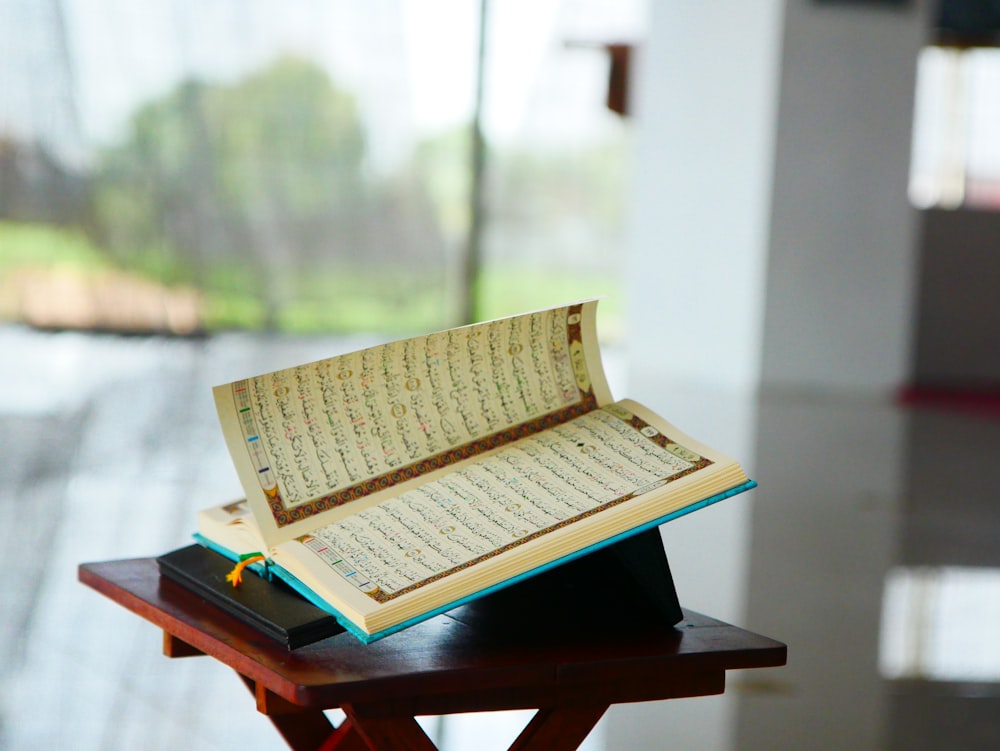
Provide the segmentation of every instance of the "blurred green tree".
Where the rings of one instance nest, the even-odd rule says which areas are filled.
[[[95,232],[117,262],[132,266],[150,266],[150,255],[188,269],[198,282],[219,265],[242,266],[241,282],[253,284],[265,308],[265,325],[274,326],[279,312],[293,293],[296,276],[306,269],[331,266],[336,259],[357,250],[363,233],[369,188],[365,175],[365,139],[355,97],[337,88],[323,69],[306,60],[287,56],[231,86],[188,80],[162,98],[143,106],[133,117],[124,143],[103,153],[96,174],[92,196]]]

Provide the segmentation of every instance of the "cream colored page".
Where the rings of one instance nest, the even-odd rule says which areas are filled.
[[[312,518],[365,492],[384,489],[429,458],[540,417],[581,403],[584,392],[592,391],[598,404],[609,398],[597,350],[594,320],[596,303],[590,301],[577,308],[557,308],[405,340],[217,387],[214,394],[226,438],[245,489],[266,536],[277,541],[273,528],[295,524],[294,510],[303,507],[300,517]],[[569,327],[579,329],[579,341],[569,341]]]
[[[335,523],[320,527],[302,542],[344,580],[376,601],[388,601],[474,563],[537,538],[709,464],[700,457],[677,445],[654,440],[657,430],[637,427],[608,409],[595,411],[485,456],[455,471]]]
[[[266,551],[266,546],[260,536],[252,514],[246,500],[238,500],[217,506],[203,509],[198,514],[198,531],[214,543],[238,555]]]
[[[580,327],[581,333],[581,358],[585,370],[589,376],[589,386],[592,390],[599,406],[611,403],[614,399],[605,376],[600,349],[597,338],[597,300],[582,306]]]

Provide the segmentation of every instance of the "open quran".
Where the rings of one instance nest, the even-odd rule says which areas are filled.
[[[603,370],[596,332],[596,301],[591,300],[406,339],[218,386],[213,391],[222,431],[247,498],[204,510],[199,516],[197,540],[234,560],[244,559],[256,573],[285,581],[366,643],[754,486],[735,461],[689,437],[638,402],[613,400]]]

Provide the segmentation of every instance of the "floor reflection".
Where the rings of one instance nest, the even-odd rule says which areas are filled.
[[[1000,507],[997,503],[995,477],[1000,451],[1000,420],[970,413],[819,399],[803,400],[773,396],[760,401],[756,453],[761,489],[756,496],[752,520],[747,625],[789,643],[790,660],[775,691],[752,691],[740,696],[735,748],[745,749],[1000,749],[999,683],[994,669],[1000,610],[995,567],[1000,564]]]
[[[693,433],[741,457],[761,485],[755,492],[668,524],[663,534],[683,604],[787,642],[790,662],[785,668],[737,674],[723,697],[614,708],[588,743],[588,749],[698,748],[717,751],[991,749],[1000,747],[1000,661],[994,635],[1000,632],[1000,507],[996,499],[1000,419],[942,410],[901,409],[886,401],[817,395],[769,394],[750,405],[714,398],[659,403],[631,392]],[[188,542],[195,510],[240,493],[215,421],[209,387],[235,378],[365,346],[364,340],[291,340],[228,335],[204,340],[148,340],[49,334],[0,327],[4,366],[0,381],[0,508],[8,521],[0,527],[6,574],[0,581],[0,748],[151,749],[283,748],[234,675],[207,660],[168,661],[159,655],[159,635],[149,626],[76,583],[76,565],[82,561],[156,554]],[[493,717],[478,734],[473,717],[442,730],[449,751],[485,751],[503,745]],[[648,384],[648,394],[664,393],[663,384]],[[622,381],[620,363],[613,363],[613,381]]]
[[[907,660],[907,672],[884,684],[889,704],[886,717],[887,747],[893,751],[922,751],[944,747],[960,749],[1000,749],[1000,592],[997,585],[1000,568],[1000,500],[996,475],[1000,462],[1000,418],[995,409],[977,414],[973,404],[962,410],[920,409],[907,412],[907,447],[896,566],[887,578],[886,604],[893,607],[894,583],[908,572],[929,587],[907,617],[891,611],[884,612],[886,648],[903,640],[916,647]],[[892,652],[882,651],[882,668],[892,667]]]

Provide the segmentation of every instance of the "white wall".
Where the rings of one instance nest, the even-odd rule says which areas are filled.
[[[780,0],[723,0],[701,3],[670,0],[652,3],[648,34],[640,50],[635,90],[635,150],[630,247],[632,253],[628,274],[630,363],[633,373],[708,386],[741,387],[758,380],[762,309],[776,109],[782,4]]]
[[[793,0],[786,7],[771,228],[765,306],[762,381],[797,388],[826,388],[884,392],[905,382],[909,376],[918,219],[906,196],[917,56],[928,35],[927,15],[921,1],[887,6]]]
[[[739,457],[754,476],[755,395],[763,384],[802,390],[884,392],[905,381],[909,369],[916,217],[905,196],[916,57],[924,36],[925,2],[915,0],[898,8],[820,0],[722,0],[700,3],[683,0],[654,1],[633,88],[636,132],[628,285],[628,394],[663,413],[682,428]],[[662,528],[682,604],[740,624],[744,620],[751,498]],[[611,708],[603,727],[608,749],[731,748],[735,696]]]
[[[672,0],[652,3],[649,35],[642,49],[636,83],[636,149],[629,275],[630,366],[640,390],[646,381],[751,389],[763,382],[793,387],[883,390],[905,382],[909,369],[916,220],[906,192],[916,55],[926,36],[924,4],[914,1],[899,8],[811,0],[690,3]]]

